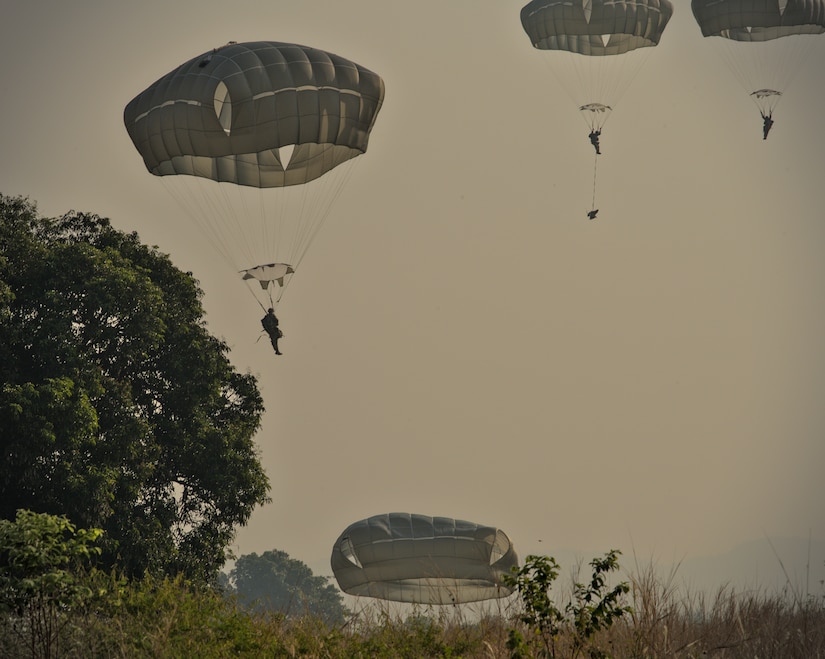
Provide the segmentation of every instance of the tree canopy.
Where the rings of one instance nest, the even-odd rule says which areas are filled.
[[[103,529],[102,564],[116,565],[127,574],[163,573],[208,579],[223,565],[237,526],[247,522],[254,507],[268,501],[269,484],[253,441],[264,407],[253,375],[237,373],[228,361],[228,345],[207,332],[198,281],[175,267],[167,256],[141,243],[137,234],[117,231],[105,217],[73,211],[57,219],[42,218],[28,199],[0,195],[0,444],[4,456],[0,480],[0,518],[13,520],[18,508],[65,516],[79,526]]]
[[[266,611],[279,612],[289,616],[302,616],[307,614],[317,616],[331,624],[342,622],[346,611],[339,591],[326,577],[314,575],[309,567],[299,560],[291,558],[285,551],[271,550],[259,555],[255,553],[240,556],[229,575],[229,581],[243,606],[257,612]]]

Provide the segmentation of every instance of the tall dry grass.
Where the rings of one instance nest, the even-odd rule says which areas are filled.
[[[722,585],[713,593],[694,591],[679,582],[677,568],[665,575],[651,564],[637,569],[627,577],[631,586],[627,601],[633,611],[595,638],[594,648],[616,659],[825,659],[825,591],[817,594],[803,593],[788,586],[778,593],[751,589],[738,590],[729,585]],[[405,617],[382,602],[371,601],[356,611],[346,633],[355,642],[349,649],[354,652],[370,648],[378,652],[373,656],[400,657],[462,657],[466,659],[497,659],[511,656],[507,644],[509,629],[517,629],[526,637],[532,632],[518,619],[522,604],[514,598],[484,607],[421,607]],[[587,657],[587,653],[576,654],[572,636],[561,633],[553,645],[558,658]],[[561,605],[567,594],[562,586],[557,604]]]
[[[62,622],[63,637],[52,657],[124,657],[178,658],[271,657],[318,659],[497,659],[511,656],[507,637],[514,628],[527,638],[532,632],[518,618],[523,609],[517,596],[473,605],[399,608],[378,600],[358,599],[347,622],[332,628],[309,616],[255,615],[213,591],[192,590],[180,579],[150,585],[139,583],[120,590],[117,602],[78,614],[68,612]],[[825,593],[809,594],[787,587],[783,591],[737,590],[725,584],[712,593],[692,591],[679,583],[676,571],[663,575],[651,564],[626,575],[631,587],[626,599],[633,611],[594,638],[590,648],[617,659],[825,659]],[[41,657],[22,642],[21,627],[26,621],[16,616],[0,616],[0,657]],[[552,643],[557,659],[590,658],[576,647],[571,634],[563,632]],[[570,591],[562,583],[555,591],[561,608]]]
[[[712,657],[720,659],[763,659],[767,658],[808,659],[825,658],[825,600],[822,593],[815,595],[799,592],[789,586],[779,592],[769,592],[756,589],[738,590],[727,584],[721,585],[714,593],[696,592],[678,584],[675,571],[663,576],[651,565],[631,576],[631,603],[633,613],[610,631],[610,641],[617,657],[686,658]]]

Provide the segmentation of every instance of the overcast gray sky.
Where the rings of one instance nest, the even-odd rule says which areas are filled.
[[[189,1],[4,0],[0,30],[2,117],[0,124],[0,192],[30,196],[47,216],[75,209],[107,215],[118,229],[136,231],[200,280],[210,329],[230,343],[235,367],[257,374],[267,410],[257,441],[272,484],[273,503],[257,511],[237,536],[236,553],[282,549],[326,575],[332,543],[349,522],[393,510],[455,517],[503,527],[521,553],[603,552],[613,547],[667,561],[727,552],[742,542],[789,536],[825,541],[825,294],[823,182],[825,167],[825,37],[819,37],[779,105],[771,137],[763,142],[759,112],[695,24],[687,0],[676,0],[676,14],[604,128],[598,178],[599,220],[588,222],[594,157],[584,122],[520,27],[521,1],[425,0],[415,3],[369,0]],[[340,54],[382,75],[387,95],[368,148],[280,304],[284,357],[276,358],[266,341],[258,341],[260,308],[190,223],[160,180],[147,173],[122,124],[123,107],[135,94],[184,61],[230,40],[293,41]]]

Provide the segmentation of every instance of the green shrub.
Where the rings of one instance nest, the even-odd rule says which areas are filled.
[[[0,653],[9,656],[53,657],[59,654],[62,629],[67,620],[65,613],[81,606],[92,598],[94,592],[78,575],[101,550],[93,545],[103,533],[100,529],[78,529],[65,517],[18,509],[15,521],[0,520],[0,611],[3,629]]]
[[[527,626],[527,636],[515,628],[510,630],[508,645],[513,657],[545,656],[549,657],[568,656],[572,659],[585,655],[591,659],[606,659],[611,655],[597,643],[597,635],[610,629],[613,623],[632,610],[622,602],[630,586],[624,582],[608,590],[607,574],[618,569],[618,550],[611,550],[602,558],[594,558],[590,563],[592,575],[588,583],[574,582],[571,599],[560,609],[549,593],[559,573],[559,566],[553,557],[531,555],[527,557],[525,564],[506,577],[504,582],[518,590],[524,609],[518,619]]]

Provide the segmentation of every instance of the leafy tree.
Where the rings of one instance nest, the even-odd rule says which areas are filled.
[[[343,621],[346,612],[341,595],[337,588],[328,582],[328,577],[314,576],[310,568],[300,561],[292,558],[284,551],[272,550],[259,555],[254,553],[241,556],[228,576],[240,602],[253,611],[265,611],[280,612],[287,616],[301,616],[307,614],[318,617],[331,624]]]
[[[25,199],[0,196],[0,445],[4,457],[0,473],[0,518],[12,519],[19,508],[61,515],[84,527],[103,528],[103,567],[116,565],[127,575],[183,573],[199,580],[211,579],[224,563],[237,525],[246,523],[254,507],[267,501],[269,485],[252,438],[259,427],[263,406],[254,376],[236,373],[228,361],[226,344],[208,333],[201,303],[202,292],[193,276],[174,267],[168,257],[140,243],[137,234],[117,231],[106,218],[73,211],[58,219],[39,218],[34,204]]]
[[[4,626],[8,625],[17,633],[13,636],[2,634],[5,647],[0,646],[0,651],[15,655],[25,650],[32,656],[45,657],[54,656],[58,653],[62,612],[89,600],[94,594],[77,574],[100,549],[93,545],[103,532],[99,529],[78,529],[65,518],[19,510],[14,521],[0,520],[0,612]],[[18,620],[23,621],[18,625],[13,623]]]

